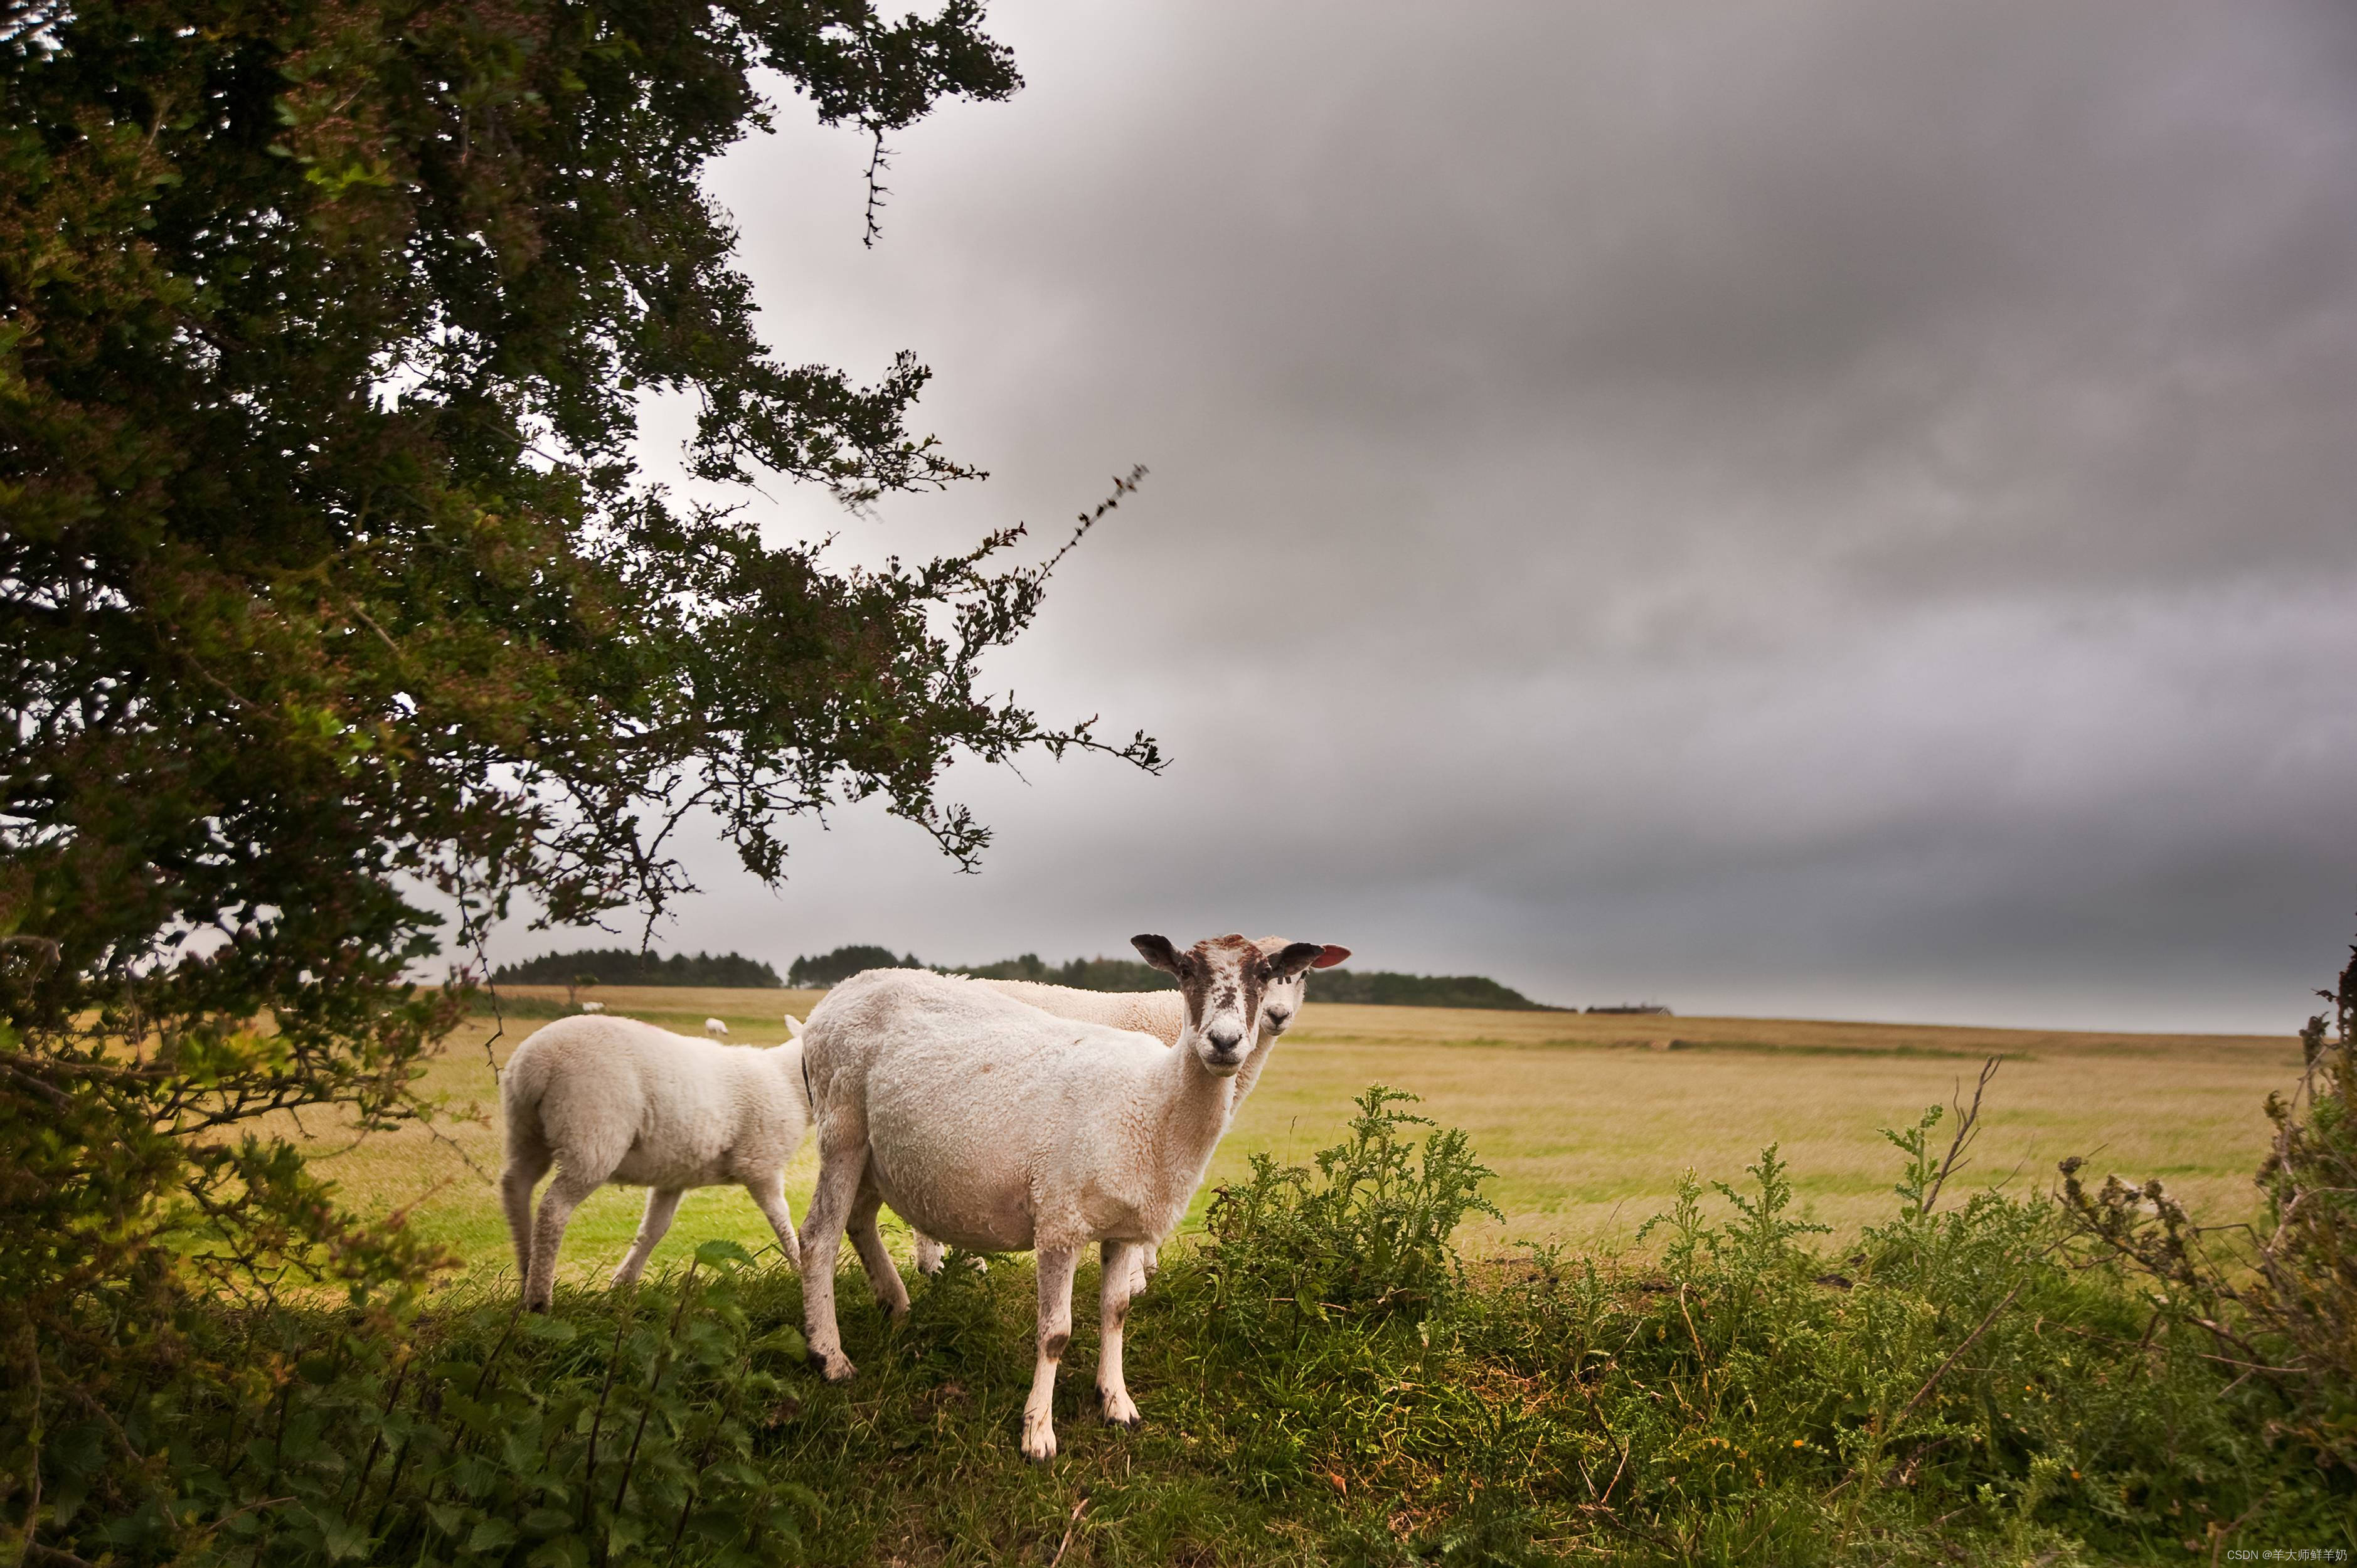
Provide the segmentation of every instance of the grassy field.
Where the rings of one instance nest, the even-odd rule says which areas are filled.
[[[2164,1178],[2205,1219],[2243,1219],[2254,1206],[2251,1175],[2265,1144],[2264,1097],[2297,1076],[2298,1043],[2289,1037],[2117,1035],[1719,1018],[1619,1017],[1314,1004],[1285,1041],[1213,1165],[1211,1184],[1235,1178],[1256,1150],[1297,1161],[1334,1140],[1357,1090],[1382,1081],[1421,1095],[1424,1113],[1469,1131],[1476,1152],[1500,1174],[1490,1192],[1508,1220],[1469,1224],[1458,1241],[1476,1256],[1529,1238],[1611,1246],[1667,1204],[1684,1169],[1733,1180],[1764,1144],[1781,1143],[1806,1215],[1846,1232],[1888,1214],[1894,1155],[1874,1133],[1970,1088],[1985,1056],[2005,1058],[1984,1104],[1985,1133],[1968,1178],[2043,1189],[2064,1155],[2093,1155],[2095,1172]],[[459,1251],[470,1270],[508,1267],[509,1247],[490,1180],[500,1162],[491,1065],[564,1004],[562,989],[511,988],[504,1027],[480,1017],[454,1036],[431,1070],[428,1088],[481,1107],[481,1120],[373,1138],[351,1147],[312,1121],[317,1168],[368,1208],[410,1208],[419,1230]],[[595,993],[612,1010],[694,1034],[708,1015],[726,1018],[738,1043],[773,1044],[786,1037],[783,1013],[807,1014],[818,992],[607,987]],[[564,1275],[587,1283],[619,1258],[635,1226],[641,1193],[609,1187],[583,1207],[566,1238]],[[698,1240],[725,1236],[757,1248],[770,1241],[764,1221],[739,1191],[692,1192],[656,1262],[683,1263]],[[816,1165],[807,1147],[789,1173],[789,1200],[801,1215]]]

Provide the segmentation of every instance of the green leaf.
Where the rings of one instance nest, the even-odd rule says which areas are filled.
[[[470,1552],[484,1553],[501,1551],[512,1545],[520,1538],[515,1526],[505,1519],[490,1518],[479,1522],[468,1539],[466,1549]]]
[[[523,1515],[522,1528],[528,1536],[544,1537],[570,1528],[574,1521],[572,1514],[565,1510],[544,1506],[532,1509]]]
[[[315,1509],[311,1512],[328,1560],[332,1562],[362,1556],[366,1552],[371,1539],[364,1522],[346,1519],[339,1515],[323,1514]]]

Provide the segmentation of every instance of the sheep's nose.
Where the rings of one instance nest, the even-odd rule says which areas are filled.
[[[1265,1020],[1274,1031],[1281,1032],[1287,1027],[1293,1015],[1291,1009],[1271,1008],[1265,1011]]]
[[[1218,1054],[1223,1057],[1236,1054],[1242,1044],[1243,1036],[1240,1030],[1220,1028],[1207,1031],[1207,1037]]]

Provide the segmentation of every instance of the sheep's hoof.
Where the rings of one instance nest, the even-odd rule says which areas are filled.
[[[1052,1460],[1056,1456],[1058,1447],[1051,1420],[1044,1416],[1037,1417],[1026,1412],[1021,1446],[1024,1456],[1030,1461],[1043,1463]]]
[[[1104,1421],[1109,1424],[1135,1432],[1143,1425],[1143,1416],[1125,1392],[1115,1395],[1100,1387],[1097,1391]]]
[[[856,1375],[856,1368],[847,1357],[839,1350],[813,1355],[813,1359],[818,1362],[824,1380],[831,1383],[841,1384],[850,1382]]]

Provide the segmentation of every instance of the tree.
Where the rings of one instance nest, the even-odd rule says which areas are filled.
[[[788,984],[797,987],[827,987],[861,972],[873,968],[922,967],[914,954],[898,958],[889,949],[871,944],[845,945],[825,954],[798,956],[789,968]]]
[[[768,545],[740,511],[681,505],[634,472],[627,453],[641,393],[687,392],[701,410],[688,463],[705,479],[813,481],[853,506],[974,475],[908,423],[928,371],[904,353],[873,382],[779,359],[759,339],[729,223],[698,185],[707,161],[770,117],[755,73],[773,70],[826,122],[885,141],[947,97],[1005,99],[1020,80],[971,0],[888,24],[863,0],[0,0],[0,696],[9,721],[0,742],[0,1304],[11,1477],[32,1475],[48,1415],[155,1385],[190,1269],[248,1286],[285,1262],[359,1283],[414,1265],[395,1241],[341,1215],[281,1143],[237,1134],[267,1111],[339,1104],[365,1129],[420,1114],[414,1064],[459,1014],[461,996],[402,982],[451,934],[421,888],[457,905],[460,938],[525,897],[555,923],[664,905],[688,886],[667,845],[685,811],[707,810],[757,875],[782,875],[787,822],[835,801],[878,798],[970,865],[989,834],[934,786],[949,758],[1089,748],[1158,767],[1145,736],[1117,746],[977,692],[977,660],[1032,620],[1052,564],[1004,565],[1018,526],[952,557],[870,572],[834,567],[814,544]]]

